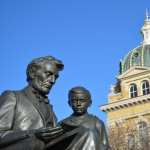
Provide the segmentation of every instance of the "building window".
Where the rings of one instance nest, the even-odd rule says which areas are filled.
[[[149,150],[148,146],[149,148],[149,141],[148,128],[147,123],[143,121],[140,121],[138,124],[139,138],[139,142],[141,147],[147,147]]]
[[[137,92],[137,88],[136,84],[131,84],[130,87],[130,97],[133,98],[138,96]]]
[[[141,121],[138,123],[138,127],[139,131],[145,131],[143,130],[147,129],[147,123],[145,121]]]
[[[135,66],[139,66],[140,64],[140,54],[138,52],[134,52],[132,58],[132,65]]]
[[[142,82],[142,89],[143,95],[146,95],[150,93],[150,91],[149,82],[146,80]]]
[[[128,146],[128,150],[134,150],[135,149],[136,141],[135,143],[135,138],[134,134],[129,134],[127,138],[128,138],[128,142],[127,140],[128,144],[127,142]]]

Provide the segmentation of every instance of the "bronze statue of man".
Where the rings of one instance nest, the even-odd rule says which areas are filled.
[[[50,141],[51,138],[55,137],[60,134],[61,134],[62,130],[61,128],[56,126],[56,117],[53,111],[52,106],[49,102],[47,95],[48,95],[51,89],[59,75],[59,71],[63,70],[64,65],[61,61],[51,56],[45,56],[47,57],[42,57],[34,59],[27,67],[27,78],[28,86],[21,90],[17,91],[6,91],[1,94],[0,99],[0,149],[5,150],[43,150],[47,141]]]

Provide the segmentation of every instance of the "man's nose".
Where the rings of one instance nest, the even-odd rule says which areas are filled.
[[[53,83],[55,82],[55,75],[51,75],[49,79],[50,82]]]

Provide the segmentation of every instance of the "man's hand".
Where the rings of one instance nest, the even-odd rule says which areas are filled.
[[[59,126],[57,127],[53,127],[55,128],[50,127],[46,128],[42,128],[38,130],[36,131],[38,132],[35,132],[36,137],[37,137],[45,142],[47,142],[47,141],[56,137],[62,134],[63,133],[63,129]]]

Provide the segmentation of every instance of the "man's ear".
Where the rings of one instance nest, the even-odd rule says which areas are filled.
[[[32,66],[29,70],[29,76],[31,80],[35,78],[35,74],[37,73],[35,73],[37,68],[38,67]]]

